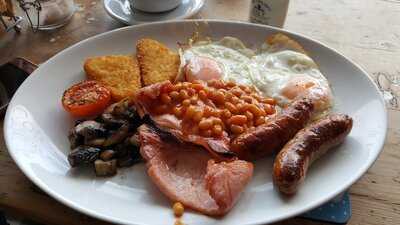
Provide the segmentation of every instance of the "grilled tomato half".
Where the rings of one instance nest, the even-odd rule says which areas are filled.
[[[103,112],[106,107],[110,104],[111,100],[111,94],[109,90],[105,86],[98,82],[93,80],[83,81],[72,86],[64,92],[62,99],[62,104],[65,110],[77,117],[89,117],[97,115]]]

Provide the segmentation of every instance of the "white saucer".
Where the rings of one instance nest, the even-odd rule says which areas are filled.
[[[205,0],[183,0],[181,5],[174,9],[166,12],[160,13],[146,13],[135,9],[131,10],[129,0],[104,0],[103,2],[106,12],[113,18],[125,24],[130,25],[152,22],[170,20],[176,20],[188,18],[194,15],[201,9],[204,4]]]

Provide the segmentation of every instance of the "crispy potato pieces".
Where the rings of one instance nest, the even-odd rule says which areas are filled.
[[[127,97],[134,96],[137,91],[142,87],[141,83],[143,82],[144,86],[167,80],[173,81],[177,75],[179,69],[180,63],[179,55],[157,41],[150,39],[142,39],[137,42],[137,57],[125,55],[112,55],[88,58],[84,64],[84,69],[88,78],[99,81],[106,85],[110,90],[114,101],[118,101]]]
[[[112,55],[108,56],[104,56],[88,58],[84,64],[84,69],[88,78],[102,82],[105,86],[109,88],[111,92],[113,100],[118,101],[127,97],[133,96],[138,90],[141,86],[140,70],[137,61],[134,57],[126,55]]]
[[[270,45],[272,49],[272,51],[276,50],[278,51],[283,49],[287,49],[299,52],[307,55],[307,53],[301,45],[296,41],[281,33],[278,33],[267,37],[266,42],[266,43]]]
[[[137,50],[137,57],[141,71],[142,79],[144,86],[167,80],[174,81],[175,77],[177,76],[180,64],[180,59],[177,53],[172,51],[160,42],[150,39],[142,39],[138,41],[136,46]]]

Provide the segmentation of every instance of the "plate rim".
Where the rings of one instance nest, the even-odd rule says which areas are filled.
[[[155,21],[156,22],[140,21],[135,21],[134,23],[130,23],[130,22],[123,19],[118,15],[114,13],[106,3],[106,2],[110,2],[112,0],[102,0],[102,3],[103,7],[107,14],[109,16],[115,20],[129,26],[136,25],[141,25],[147,23],[153,23],[164,22],[181,20],[192,17],[196,14],[202,9],[204,5],[206,0],[188,0],[191,2],[198,1],[199,6],[195,8],[190,10],[189,13],[181,15],[177,17],[165,20]],[[116,0],[119,1],[126,1],[124,0]],[[176,10],[176,8],[171,10],[171,11]],[[188,4],[192,4],[194,3],[190,3]]]
[[[378,143],[379,149],[369,162],[360,167],[360,173],[352,179],[352,181],[338,189],[329,195],[316,201],[313,201],[300,210],[292,210],[288,213],[283,214],[267,221],[268,224],[294,217],[312,209],[330,200],[347,189],[361,178],[376,161],[382,152],[387,137],[388,127],[388,111],[383,97],[377,85],[364,69],[359,65],[338,51],[319,41],[302,34],[284,29],[265,25],[257,24],[241,21],[237,21],[214,19],[191,19],[189,20],[173,20],[161,21],[150,23],[146,23],[123,27],[105,32],[80,41],[62,50],[44,62],[41,66],[49,64],[54,60],[67,52],[71,49],[75,48],[87,42],[89,42],[110,34],[120,32],[126,30],[135,29],[148,26],[152,26],[156,24],[180,24],[202,22],[238,24],[239,25],[254,26],[278,32],[280,32],[307,39],[329,50],[343,58],[361,71],[371,84],[373,89],[378,93],[380,103],[383,105],[383,133],[382,140]],[[13,152],[8,140],[10,135],[8,129],[10,121],[11,107],[8,107],[5,115],[3,129],[5,145],[9,154],[22,172],[36,185],[57,201],[73,209],[90,216],[104,221],[121,224],[125,224],[127,222],[113,216],[104,216],[89,208],[86,208],[64,197],[55,190],[51,189],[43,180],[38,177],[31,174],[26,166],[23,165],[23,161],[19,159]],[[266,223],[265,219],[250,223],[242,223],[245,225],[261,225]],[[10,102],[9,106],[14,105],[15,98],[22,89],[18,88]],[[138,223],[134,222],[129,224],[146,225],[145,223]],[[31,75],[33,75],[38,72],[34,71]],[[30,79],[32,76],[29,76],[26,80]]]

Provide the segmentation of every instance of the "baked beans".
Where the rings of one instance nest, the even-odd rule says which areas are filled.
[[[215,136],[219,136],[222,135],[223,131],[222,126],[218,124],[216,126],[215,124],[212,131]]]
[[[190,97],[187,90],[181,89],[179,93],[181,99],[184,100],[189,98]]]
[[[154,102],[154,106],[151,112],[157,114],[172,114],[181,119],[186,131],[193,134],[198,134],[207,137],[219,137],[225,133],[229,135],[237,135],[264,123],[268,117],[276,112],[275,108],[276,102],[274,99],[264,97],[258,93],[256,89],[243,85],[237,85],[233,82],[224,82],[220,80],[211,80],[206,82],[202,81],[185,82],[181,82],[163,87],[160,91],[159,100]]]
[[[192,105],[190,105],[186,110],[185,115],[185,119],[187,120],[191,120],[194,116],[196,112],[196,110],[194,106]]]
[[[213,121],[209,119],[202,119],[199,124],[200,125],[198,125],[201,130],[206,130],[211,128],[213,124]]]
[[[165,104],[169,104],[171,102],[171,98],[167,93],[163,93],[161,96],[161,101]]]
[[[231,113],[232,114],[237,114],[238,112],[238,110],[234,104],[230,102],[226,102],[225,104],[225,108],[229,110]]]
[[[203,101],[207,100],[207,94],[204,90],[200,90],[198,93],[199,98]]]
[[[244,132],[244,128],[242,126],[236,125],[231,125],[230,129],[232,132],[232,133],[236,134],[240,134]]]
[[[244,115],[235,115],[231,117],[230,120],[230,124],[243,125],[247,122],[247,117]]]
[[[253,115],[250,111],[246,111],[244,115],[248,118],[246,119],[250,121],[251,120],[253,120],[254,116]]]
[[[193,117],[193,121],[198,122],[200,122],[203,117],[203,111],[199,109],[200,110],[197,110]]]
[[[182,105],[187,107],[190,106],[191,102],[189,99],[186,99],[182,101]]]
[[[170,96],[172,100],[177,100],[179,96],[179,92],[177,91],[172,91],[169,93],[169,97]]]
[[[182,107],[174,107],[173,110],[174,115],[179,118],[182,118],[180,117],[184,114],[183,113]]]

